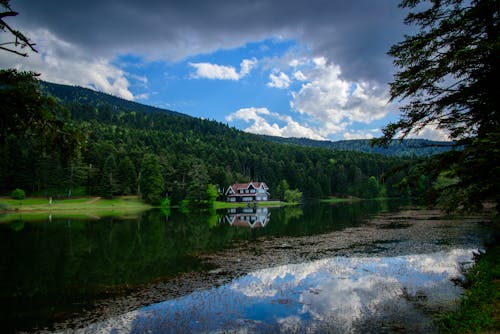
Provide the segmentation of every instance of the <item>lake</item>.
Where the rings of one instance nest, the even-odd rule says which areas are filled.
[[[4,332],[40,332],[73,330],[83,333],[226,333],[293,333],[436,332],[432,314],[453,308],[463,289],[456,282],[463,279],[463,270],[472,265],[475,253],[493,236],[486,219],[479,217],[447,217],[437,211],[415,209],[397,201],[360,201],[332,205],[320,204],[275,208],[264,207],[221,210],[214,212],[190,212],[151,210],[134,217],[98,218],[90,214],[88,219],[45,217],[34,220],[21,216],[7,223],[0,223],[1,257],[0,263],[1,321]]]

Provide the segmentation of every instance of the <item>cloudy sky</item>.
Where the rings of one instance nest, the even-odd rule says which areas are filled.
[[[391,59],[386,53],[391,45],[401,40],[409,28],[402,23],[407,12],[397,7],[399,0],[183,0],[98,0],[75,1],[59,0],[11,0],[11,7],[21,14],[6,21],[33,40],[40,53],[25,58],[0,52],[0,68],[10,67],[41,72],[43,80],[91,88],[131,100],[225,123],[248,132],[288,137],[302,137],[333,140],[377,137],[384,125],[398,118],[398,104],[388,102],[388,85],[395,71]],[[432,139],[443,139],[442,133],[426,128],[419,136]]]

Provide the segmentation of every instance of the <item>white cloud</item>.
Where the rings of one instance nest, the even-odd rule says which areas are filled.
[[[145,93],[137,95],[135,97],[136,100],[145,100],[149,99],[150,95],[149,93]]]
[[[370,130],[357,130],[347,131],[343,133],[343,137],[345,140],[360,139],[371,139],[381,134],[379,129],[372,129]]]
[[[299,81],[306,81],[307,79],[307,78],[303,73],[303,72],[299,70],[299,71],[294,72],[293,75],[294,78]]]
[[[269,77],[271,81],[267,83],[268,88],[269,87],[281,89],[285,89],[289,87],[291,83],[291,79],[285,73],[281,72],[280,72],[276,75],[275,73],[279,72],[277,71],[274,73],[270,73]]]
[[[22,70],[36,71],[41,73],[41,79],[48,81],[64,84],[75,85],[94,89],[126,99],[133,100],[134,96],[129,89],[129,82],[124,71],[117,68],[108,61],[103,58],[96,58],[86,53],[78,47],[62,40],[53,34],[46,30],[29,31],[30,38],[37,41],[37,48],[42,51],[37,54],[31,54],[26,58],[16,56],[4,53],[0,59],[0,66],[5,67],[12,67]]]
[[[191,75],[194,78],[203,78],[215,80],[232,80],[237,81],[250,73],[252,69],[257,65],[257,61],[254,57],[253,59],[245,59],[241,62],[240,66],[240,70],[238,73],[233,66],[229,66],[214,64],[206,62],[194,63],[188,63],[192,67],[196,69],[195,73]]]
[[[252,108],[242,108],[231,114],[226,117],[227,121],[231,122],[239,119],[252,124],[243,131],[258,134],[285,137],[292,137],[307,138],[319,140],[325,140],[316,130],[300,124],[294,120],[289,116],[285,116],[270,112],[267,108]],[[283,122],[285,125],[280,127],[276,122],[277,121]]]
[[[334,64],[328,64],[325,57],[313,58],[310,67],[300,72],[296,71],[294,76],[306,80],[298,92],[292,92],[292,100],[290,104],[293,109],[301,114],[308,116],[312,121],[320,125],[320,132],[322,136],[327,137],[332,134],[337,134],[345,130],[347,126],[357,122],[368,124],[375,120],[384,118],[388,112],[388,93],[386,88],[382,89],[367,82],[349,82],[341,77],[341,70],[339,66]]]
[[[439,129],[436,125],[432,124],[428,124],[428,125],[416,132],[408,135],[408,138],[415,138],[432,140],[439,141],[450,141],[449,132],[443,129]]]
[[[240,72],[240,78],[249,74],[253,68],[255,68],[257,64],[257,60],[254,58],[250,59],[245,59],[241,62],[240,67],[241,67]]]

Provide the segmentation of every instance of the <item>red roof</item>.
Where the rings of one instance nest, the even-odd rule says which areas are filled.
[[[260,188],[263,184],[263,188],[267,190],[269,189],[267,185],[263,182],[251,182],[247,183],[242,183],[234,184],[230,187],[235,191],[236,191],[239,189],[248,189],[250,186],[251,185],[256,189]]]

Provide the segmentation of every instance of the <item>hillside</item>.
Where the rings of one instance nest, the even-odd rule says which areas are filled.
[[[65,103],[71,103],[90,104],[97,107],[108,105],[113,106],[115,110],[122,109],[141,112],[152,113],[161,113],[189,117],[189,116],[181,113],[165,109],[163,109],[127,100],[104,93],[95,91],[90,89],[77,86],[71,86],[41,81],[41,87],[44,92],[58,98]]]
[[[271,141],[283,144],[291,144],[303,146],[327,148],[328,149],[346,151],[355,151],[380,154],[388,156],[428,156],[444,152],[450,150],[453,144],[452,142],[442,142],[419,139],[406,139],[402,141],[396,140],[392,141],[387,148],[379,147],[372,147],[369,140],[365,139],[334,141],[321,141],[303,138],[287,138],[268,136],[261,136]],[[192,117],[175,111],[145,105],[135,102],[122,99],[111,95],[76,86],[70,86],[46,82],[42,82],[42,88],[45,92],[58,98],[65,103],[74,104],[89,104],[97,107],[112,106],[111,110],[126,110],[139,112],[167,114],[186,117]]]
[[[163,194],[168,194],[173,203],[186,199],[198,200],[206,196],[208,184],[212,184],[221,190],[233,183],[253,180],[266,182],[270,188],[271,198],[280,198],[285,188],[301,190],[306,197],[315,198],[333,196],[373,197],[381,193],[385,195],[399,195],[399,188],[395,186],[412,170],[409,158],[392,157],[353,151],[341,151],[323,147],[312,147],[279,143],[262,136],[246,133],[218,122],[191,117],[175,112],[146,106],[82,88],[43,83],[43,91],[57,97],[71,113],[71,119],[66,121],[79,130],[85,138],[79,157],[68,166],[53,159],[45,153],[36,149],[36,143],[11,137],[4,146],[0,163],[0,193],[6,194],[16,188],[21,188],[32,194],[45,195],[98,195],[106,197],[142,193],[151,182],[144,180],[154,174],[154,181]],[[393,173],[386,173],[402,165],[407,165]]]

